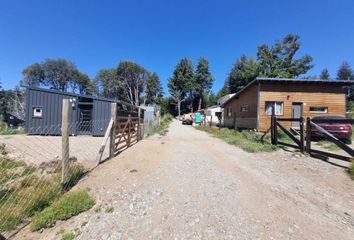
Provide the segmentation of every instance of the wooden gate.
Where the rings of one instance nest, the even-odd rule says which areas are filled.
[[[125,103],[121,102],[111,103],[111,120],[110,120],[102,143],[96,158],[96,167],[100,164],[105,147],[108,140],[110,138],[109,151],[109,158],[113,157],[141,140],[141,121],[144,116],[144,111],[141,110],[141,108]]]

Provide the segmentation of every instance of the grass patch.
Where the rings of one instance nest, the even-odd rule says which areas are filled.
[[[160,124],[161,125],[156,128],[156,133],[157,133],[162,136],[166,135],[168,131],[169,126],[173,119],[173,116],[169,114],[167,114],[161,119]]]
[[[111,213],[115,210],[114,209],[113,207],[110,207],[106,208],[105,212],[107,213]]]
[[[322,141],[319,141],[316,143],[317,145],[322,147],[328,150],[333,151],[337,151],[341,149],[338,146],[331,142],[324,140],[320,140]]]
[[[65,194],[55,201],[48,207],[41,212],[35,215],[32,221],[31,228],[32,231],[36,231],[45,228],[52,227],[59,220],[66,220],[83,212],[91,208],[95,204],[95,200],[84,190],[77,190],[79,191],[69,192]]]
[[[21,134],[25,134],[25,131],[23,127],[12,128],[8,127],[7,123],[4,122],[0,120],[0,135],[10,135]]]
[[[71,240],[75,239],[75,234],[71,232],[67,233],[64,233],[62,236],[62,240]]]
[[[354,180],[354,161],[352,161],[351,165],[348,170],[348,172],[352,180]]]
[[[196,129],[207,132],[212,135],[232,145],[238,146],[245,151],[253,153],[256,152],[270,152],[279,149],[267,141],[261,142],[261,135],[255,132],[251,131],[244,131],[240,132],[225,128],[220,129],[216,128],[212,128],[204,126],[197,126]]]
[[[61,184],[61,172],[54,169],[50,172],[46,172],[36,167],[27,165],[23,162],[14,160],[9,158],[5,155],[1,155],[0,160],[0,232],[6,232],[14,229],[26,219],[41,211],[50,205],[56,199],[57,199],[65,193]],[[83,167],[74,163],[70,168],[71,178],[68,185],[72,186],[77,183],[84,173]]]

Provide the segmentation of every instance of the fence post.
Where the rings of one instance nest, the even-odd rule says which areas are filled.
[[[62,140],[62,178],[61,182],[64,187],[69,182],[70,178],[70,172],[69,174],[70,167],[69,156],[70,152],[69,145],[69,99],[63,99],[62,110],[62,122],[61,126]]]
[[[210,127],[212,127],[212,119],[213,117],[211,113],[210,123]]]
[[[138,111],[138,119],[137,134],[137,142],[139,142],[141,137],[141,134],[140,136],[141,132],[140,126],[141,116],[141,110],[139,106]]]
[[[271,118],[271,142],[274,146],[275,144],[275,136],[274,132],[275,124],[274,118],[275,119],[274,115],[272,115]]]
[[[110,134],[110,147],[109,158],[113,158],[115,153],[115,148],[116,130],[116,126],[117,108],[117,103],[111,103],[111,119],[113,122]]]
[[[304,119],[302,116],[300,119],[300,146],[301,144],[300,148],[301,152],[304,152],[305,151],[304,136],[305,132],[304,134]]]
[[[128,118],[128,136],[127,143],[127,147],[130,147],[131,139],[131,116],[129,113]]]
[[[306,150],[309,155],[311,152],[311,119],[308,117],[306,121]]]

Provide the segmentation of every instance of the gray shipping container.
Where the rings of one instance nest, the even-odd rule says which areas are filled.
[[[63,99],[69,99],[70,105],[70,135],[83,135],[104,136],[107,127],[111,117],[111,103],[118,102],[131,108],[137,109],[137,107],[113,99],[109,99],[92,96],[71,93],[33,87],[28,87],[26,93],[26,133],[32,135],[61,135],[61,125],[62,105]]]

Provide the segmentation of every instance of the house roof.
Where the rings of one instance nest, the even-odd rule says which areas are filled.
[[[9,113],[8,114],[20,120],[25,121],[25,112],[11,112]]]
[[[217,101],[220,106],[224,104],[223,103],[227,101],[227,100],[231,98],[236,94],[234,93],[230,94],[228,94],[218,99],[218,101]]]
[[[249,83],[243,88],[225,101],[225,102],[221,104],[222,108],[225,104],[241,94],[244,91],[253,84],[261,82],[292,82],[311,83],[315,83],[322,84],[320,83],[327,84],[338,84],[345,85],[349,86],[354,84],[354,80],[333,80],[313,79],[305,79],[285,78],[271,78],[257,77],[257,78],[253,80]]]

